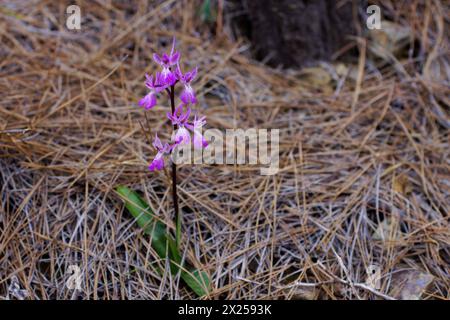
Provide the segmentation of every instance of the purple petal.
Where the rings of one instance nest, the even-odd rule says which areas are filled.
[[[163,85],[167,85],[170,86],[174,84],[176,80],[177,80],[175,75],[166,67],[164,67],[161,73],[161,81]]]
[[[178,80],[182,81],[183,75],[180,68],[179,64],[177,62],[177,65],[174,72],[175,75]]]
[[[188,130],[183,126],[180,126],[175,135],[175,139],[174,139],[176,143],[185,144],[189,144],[190,140],[190,134]]]
[[[197,103],[197,100],[194,91],[190,85],[185,85],[184,89],[181,94],[180,97],[180,99],[184,102],[182,103],[189,104],[189,103],[193,104]]]
[[[174,116],[169,112],[166,113],[168,119],[172,122],[173,125],[175,121],[176,120]]]
[[[195,78],[197,74],[197,69],[198,69],[197,67],[195,68],[189,72],[188,71],[185,75],[185,82],[189,83]]]
[[[176,52],[170,56],[168,63],[170,65],[174,65],[178,63],[180,58],[180,53],[178,52]]]
[[[161,60],[164,66],[168,67],[170,60],[169,54],[168,56],[165,52],[162,56]]]
[[[162,65],[163,63],[160,56],[158,54],[154,53],[153,56],[153,57],[154,60],[157,64]]]
[[[143,97],[139,102],[139,106],[143,107],[148,110],[155,106],[157,102],[155,94],[152,92],[150,92],[150,93]]]
[[[206,117],[204,116],[200,117],[199,119],[195,118],[193,124],[193,125],[195,129],[199,129],[206,124],[206,119],[205,121]]]
[[[186,112],[179,117],[179,120],[181,123],[185,123],[188,119],[190,115],[191,111],[191,110],[188,106]]]
[[[196,67],[192,70],[191,75],[192,79],[194,79],[197,75],[198,71],[198,67]]]
[[[174,114],[174,116],[175,114],[178,119],[182,114],[183,109],[184,105],[185,104],[180,103],[182,104],[179,104],[175,109]]]
[[[149,164],[149,169],[150,171],[161,170],[164,168],[164,158],[162,153],[158,152],[158,153],[155,157],[150,165]]]
[[[162,151],[162,152],[166,153],[170,153],[171,149],[172,151],[172,147],[169,143],[165,143],[163,148]]]
[[[191,124],[187,122],[185,122],[184,126],[189,129],[189,130],[194,131],[194,127],[193,124]]]
[[[153,83],[153,75],[148,75],[147,73],[145,74],[146,80],[147,82],[152,83]]]
[[[208,145],[208,143],[201,133],[198,131],[194,131],[194,137],[193,139],[194,147],[198,149],[207,147]]]
[[[156,132],[155,137],[153,142],[153,146],[159,151],[161,151],[163,149],[163,145],[162,145],[161,141],[158,136]]]
[[[174,35],[172,42],[171,54],[172,56],[176,45],[176,39]]]
[[[155,92],[159,92],[165,89],[168,86],[164,83],[163,78],[163,77],[161,73],[162,72],[156,72],[155,78],[153,80],[153,85]]]

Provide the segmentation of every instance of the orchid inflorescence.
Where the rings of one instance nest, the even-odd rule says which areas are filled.
[[[154,75],[146,75],[145,85],[150,91],[139,101],[139,105],[147,110],[153,108],[157,103],[157,94],[165,90],[168,94],[171,101],[171,112],[167,112],[167,117],[173,125],[174,131],[171,143],[162,143],[156,132],[153,145],[158,152],[149,166],[150,171],[162,170],[165,164],[164,161],[166,155],[170,155],[174,148],[179,144],[191,144],[191,137],[190,130],[193,134],[193,143],[195,148],[203,148],[207,146],[207,142],[201,133],[202,128],[206,122],[204,116],[198,117],[195,114],[193,122],[189,122],[189,118],[191,114],[191,106],[197,103],[197,99],[191,83],[195,78],[197,74],[197,67],[183,74],[180,67],[180,53],[175,51],[176,41],[174,37],[170,54],[163,53],[163,55],[153,54],[153,60],[162,67],[162,70]],[[175,87],[177,83],[183,84],[183,89],[180,95],[180,104],[175,108],[174,103]]]

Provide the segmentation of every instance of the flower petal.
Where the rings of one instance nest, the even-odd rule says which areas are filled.
[[[194,133],[193,144],[194,142],[194,148],[201,149],[199,148],[204,148],[208,146],[208,143],[204,137],[199,131],[195,130]]]
[[[164,168],[164,158],[162,153],[158,152],[157,154],[150,165],[149,164],[149,169],[150,171],[161,170]]]
[[[178,63],[180,58],[180,53],[178,52],[173,53],[175,54],[171,54],[171,55],[168,62],[169,65],[174,65]]]
[[[186,112],[179,117],[179,122],[184,124],[185,123],[186,123],[190,115],[191,111],[190,107],[188,105],[186,111]]]
[[[194,127],[194,130],[198,130],[202,128],[206,123],[206,118],[207,117],[203,116],[197,119],[197,116],[195,116],[192,126]]]
[[[164,148],[163,147],[162,143],[157,134],[156,132],[155,137],[153,142],[153,146],[159,151],[160,151]]]
[[[189,144],[190,142],[190,134],[188,130],[183,126],[180,126],[176,132],[175,137],[174,139],[177,144]]]
[[[139,106],[143,107],[148,110],[149,109],[153,108],[156,104],[157,103],[156,96],[154,93],[155,92],[150,92],[145,96],[138,102]]]
[[[170,86],[174,84],[175,83],[177,79],[176,75],[172,72],[170,70],[168,67],[164,67],[161,73],[161,83],[164,85]]]
[[[172,42],[171,53],[172,56],[176,45],[176,39],[174,35]]]
[[[194,91],[190,85],[186,84],[180,96],[180,99],[184,102],[182,103],[189,104],[189,103],[193,104],[197,103],[197,101],[196,96]]]
[[[163,63],[161,58],[158,54],[154,53],[153,55],[153,59],[157,64],[162,65]]]
[[[195,68],[189,72],[188,71],[185,75],[185,80],[188,84],[189,83],[193,80],[194,80],[196,76],[198,71],[198,67]]]

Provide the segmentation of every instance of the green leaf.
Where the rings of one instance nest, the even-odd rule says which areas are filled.
[[[170,259],[170,265],[171,273],[175,274],[180,270],[182,258],[175,241],[168,232],[166,226],[156,218],[153,212],[147,203],[142,198],[139,194],[124,186],[119,186],[115,188],[124,201],[127,209],[137,221],[138,225],[142,228],[147,235],[151,236],[152,246],[161,259]],[[189,287],[199,296],[207,295],[211,286],[209,277],[206,272],[197,270],[190,268],[185,269],[181,268],[180,276]]]
[[[210,280],[208,274],[204,271],[192,269],[188,272],[184,271],[181,272],[181,277],[186,283],[197,295],[201,297],[207,295],[210,291],[211,285]]]
[[[200,17],[202,21],[209,23],[211,23],[215,22],[217,13],[213,9],[211,5],[211,1],[209,0],[204,0],[199,10]]]
[[[180,264],[182,259],[176,244],[176,241],[174,240],[169,236],[168,239],[169,244],[169,248],[171,255],[171,256],[176,263]]]
[[[152,246],[158,254],[163,259],[167,257],[167,241],[168,243],[166,228],[164,224],[156,219],[154,214],[146,202],[135,192],[124,186],[120,186],[115,190],[123,197],[126,207],[136,220],[139,226],[144,229],[146,234],[151,236],[152,242]]]

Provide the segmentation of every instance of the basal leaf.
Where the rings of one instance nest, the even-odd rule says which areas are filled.
[[[135,192],[124,186],[119,186],[116,190],[122,197],[125,202],[126,207],[136,220],[139,226],[144,229],[146,234],[151,236],[152,242],[152,246],[161,258],[165,259],[167,256],[167,237],[166,228],[164,224],[156,219],[155,218],[154,214],[146,202]]]
[[[168,232],[166,226],[160,221],[158,221],[148,204],[142,198],[139,194],[124,186],[119,186],[116,189],[124,201],[126,207],[136,220],[139,226],[144,229],[144,232],[152,238],[152,246],[162,260],[169,257],[171,273],[176,274],[180,269],[182,258],[174,240]],[[210,279],[206,272],[189,268],[188,270],[181,268],[181,277],[186,284],[199,296],[207,295],[210,289]]]
[[[181,277],[196,294],[201,297],[206,295],[209,293],[211,286],[210,280],[208,274],[204,271],[203,271],[193,269],[188,272],[184,271],[181,272]]]

